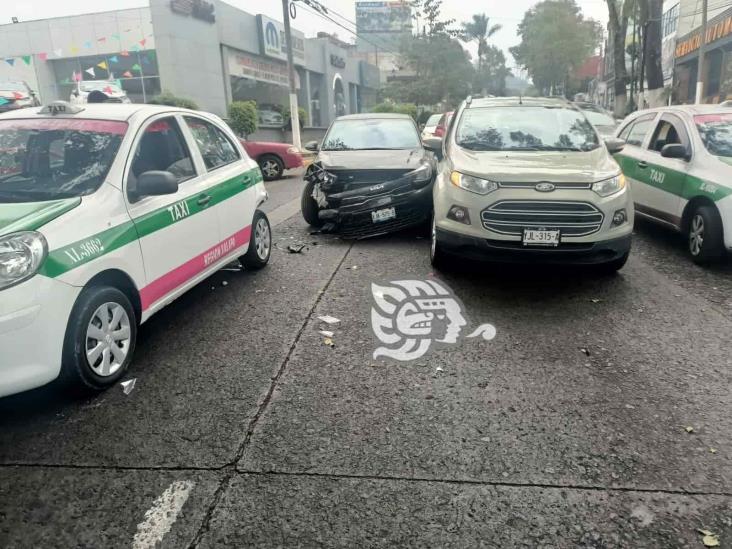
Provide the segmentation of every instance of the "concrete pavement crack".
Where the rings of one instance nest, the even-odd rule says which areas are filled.
[[[240,461],[250,441],[259,420],[266,410],[270,402],[275,389],[280,379],[284,373],[297,346],[309,322],[336,275],[340,270],[355,243],[351,242],[343,256],[318,294],[313,304],[301,325],[285,357],[273,378],[268,389],[255,414],[250,421],[244,439],[239,446],[233,460],[223,468],[227,472],[220,481],[205,514],[200,527],[189,545],[189,549],[195,549],[209,529],[212,516],[232,478],[237,474],[236,467]]]

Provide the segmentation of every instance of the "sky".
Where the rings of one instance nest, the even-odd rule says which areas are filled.
[[[507,50],[518,43],[517,27],[526,11],[535,4],[538,0],[443,0],[443,17],[454,18],[457,22],[468,21],[474,13],[485,13],[490,17],[491,23],[501,24],[503,28],[493,36],[492,43],[504,50],[509,68],[515,68],[515,61]],[[12,16],[18,17],[21,21],[86,13],[144,6],[148,4],[147,0],[97,0],[93,2],[86,0],[2,0],[4,7],[0,16],[0,24],[9,23]],[[292,26],[304,32],[309,37],[320,31],[324,31],[337,34],[339,38],[351,42],[353,34],[300,6]],[[226,2],[252,14],[261,13],[282,21],[282,0],[226,0]],[[320,0],[321,4],[333,11],[332,17],[350,29],[355,29],[355,26],[338,17],[335,13],[342,15],[345,19],[355,22],[355,0]],[[585,16],[593,18],[605,26],[609,17],[605,0],[576,0]],[[474,54],[478,48],[473,44],[466,47]]]

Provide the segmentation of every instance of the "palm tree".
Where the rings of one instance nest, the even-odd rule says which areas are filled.
[[[484,14],[473,14],[472,21],[462,24],[463,29],[461,35],[464,41],[474,40],[478,40],[478,65],[479,71],[482,66],[483,59],[488,47],[488,39],[494,35],[498,31],[503,27],[499,24],[489,26],[489,17]]]

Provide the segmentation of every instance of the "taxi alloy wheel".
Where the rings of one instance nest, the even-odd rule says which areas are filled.
[[[272,237],[271,228],[267,217],[261,210],[256,210],[252,224],[251,237],[247,253],[239,258],[241,264],[248,269],[261,269],[267,264],[270,258],[272,245]]]
[[[724,249],[722,223],[719,213],[714,205],[706,204],[695,207],[688,222],[688,251],[693,261],[698,264],[707,264],[718,260],[723,254]]]
[[[72,310],[67,327],[63,352],[61,377],[71,388],[85,392],[102,390],[113,385],[125,374],[134,354],[137,332],[137,319],[130,300],[125,293],[116,288],[108,286],[92,286],[82,290]]]
[[[125,362],[130,350],[130,339],[131,333],[129,316],[121,305],[113,302],[107,302],[98,307],[92,316],[87,327],[86,342],[86,354],[89,367],[98,375],[104,377],[112,375],[118,371]]]

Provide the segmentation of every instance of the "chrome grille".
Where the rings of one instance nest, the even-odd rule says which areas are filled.
[[[552,183],[556,190],[568,189],[572,190],[583,189],[590,189],[593,183],[579,182],[563,182],[561,183],[549,181],[535,181],[533,182],[499,182],[499,188],[506,188],[529,189],[534,189],[537,184],[545,182]]]
[[[495,203],[481,212],[481,218],[484,228],[498,233],[510,235],[522,235],[524,228],[531,228],[544,227],[548,229],[560,229],[562,236],[585,236],[598,231],[602,224],[604,217],[603,213],[590,203],[569,201],[506,200]]]

